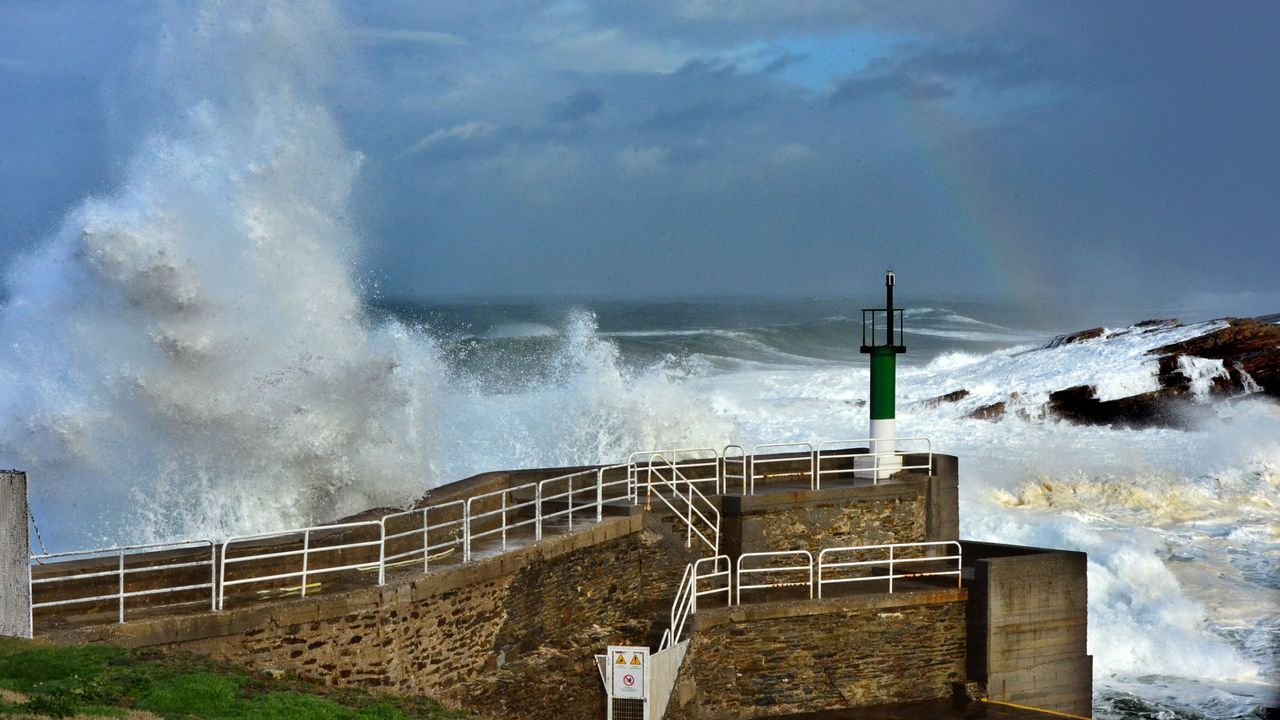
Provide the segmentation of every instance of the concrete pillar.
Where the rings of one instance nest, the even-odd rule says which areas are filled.
[[[26,473],[15,471],[0,471],[0,636],[32,637],[29,578],[29,522]]]

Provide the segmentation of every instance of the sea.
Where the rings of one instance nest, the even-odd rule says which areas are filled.
[[[132,151],[119,184],[75,203],[57,229],[5,267],[0,311],[0,465],[29,472],[36,546],[52,551],[273,530],[329,520],[370,507],[406,504],[436,485],[488,470],[622,461],[636,450],[862,438],[868,434],[868,369],[861,345],[862,309],[882,304],[878,270],[838,297],[636,299],[389,296],[372,284],[353,204],[362,162],[325,104],[322,78],[334,68],[325,38],[341,31],[339,18],[314,13],[305,23],[245,22],[235,4],[213,2],[185,21],[200,42],[160,44],[148,62],[162,88],[148,137]],[[959,455],[962,537],[1087,551],[1089,558],[1089,650],[1094,657],[1096,716],[1111,719],[1263,717],[1280,688],[1280,405],[1255,393],[1226,399],[1207,391],[1221,365],[1188,364],[1198,397],[1187,430],[1071,426],[1041,410],[1050,391],[1085,383],[1111,398],[1155,388],[1156,368],[1147,350],[1220,327],[1211,316],[1180,313],[1188,326],[1122,333],[1130,324],[1181,310],[1134,301],[1094,310],[931,296],[898,274],[907,350],[898,360],[898,434],[927,437],[936,451]],[[1047,349],[1053,336],[1093,325],[1114,329],[1112,336]],[[972,411],[1000,401],[1007,409],[998,420],[970,419]],[[957,403],[930,401],[958,389],[969,393]],[[442,239],[415,238],[424,253]]]

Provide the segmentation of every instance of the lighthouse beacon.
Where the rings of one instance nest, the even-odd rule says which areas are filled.
[[[871,452],[873,456],[874,479],[885,479],[901,468],[902,460],[895,447],[896,430],[895,409],[896,377],[896,355],[906,351],[903,341],[903,311],[893,307],[895,275],[891,268],[886,274],[886,304],[884,308],[862,309],[862,353],[870,354],[870,398],[869,405]]]

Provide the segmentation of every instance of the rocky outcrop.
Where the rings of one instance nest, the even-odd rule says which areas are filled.
[[[955,403],[967,397],[971,393],[966,389],[959,389],[924,401],[925,406],[930,407],[935,407],[944,403]]]
[[[1046,408],[1050,415],[1079,424],[1100,425],[1118,425],[1134,428],[1165,427],[1185,427],[1190,421],[1181,411],[1187,404],[1178,400],[1189,390],[1168,388],[1119,399],[1103,401],[1096,399],[1094,386],[1080,385],[1051,393]]]
[[[1227,326],[1188,340],[1152,349],[1148,353],[1157,356],[1159,389],[1113,400],[1098,400],[1094,386],[1081,385],[1051,393],[1045,409],[1050,415],[1076,423],[1099,425],[1120,425],[1137,428],[1156,427],[1187,427],[1195,416],[1191,410],[1196,394],[1190,368],[1205,361],[1221,361],[1221,370],[1201,378],[1211,395],[1233,395],[1260,392],[1280,399],[1280,326],[1260,319],[1227,318]],[[1058,337],[1049,348],[1101,335],[1095,329]],[[1133,327],[1128,333],[1144,327],[1168,327],[1177,321],[1146,321]]]
[[[1089,329],[1057,336],[1046,345],[1044,349],[1051,349],[1096,338],[1103,336],[1106,332],[1105,328],[1101,327],[1097,327]]]
[[[1003,400],[992,404],[986,405],[975,410],[968,414],[969,418],[992,421],[1000,419],[1006,413],[1006,404]]]
[[[1189,340],[1157,348],[1149,352],[1162,356],[1160,362],[1162,387],[1166,382],[1166,378],[1176,372],[1178,356],[1191,356],[1222,361],[1228,376],[1215,383],[1214,390],[1224,393],[1258,391],[1280,399],[1280,326],[1260,319],[1230,318],[1226,327]],[[1169,377],[1169,383],[1177,383],[1176,378]]]

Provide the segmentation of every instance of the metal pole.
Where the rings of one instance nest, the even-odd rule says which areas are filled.
[[[307,583],[308,564],[309,542],[310,529],[304,530],[304,544],[302,556],[302,568],[300,592],[300,597],[305,598]]]
[[[124,624],[125,581],[124,564],[124,553],[122,549],[119,554],[119,601],[118,622]]]
[[[429,570],[429,556],[430,552],[429,535],[429,530],[428,507],[422,508],[423,524],[423,574],[427,574]]]
[[[889,551],[889,592],[891,595],[893,591],[894,569],[894,547],[890,544]]]

